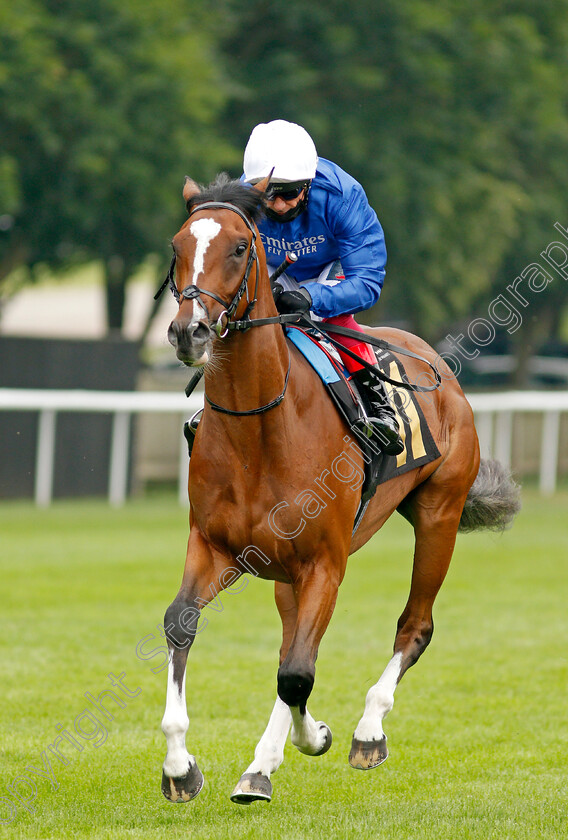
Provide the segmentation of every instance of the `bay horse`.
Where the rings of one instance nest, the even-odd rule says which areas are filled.
[[[412,334],[393,329],[368,329],[370,333],[422,355],[439,369],[444,385],[420,402],[440,455],[435,461],[385,482],[373,496],[359,525],[353,534],[363,460],[360,449],[350,445],[351,476],[332,470],[349,439],[345,422],[334,408],[317,373],[285,336],[273,299],[263,246],[256,226],[269,179],[252,188],[222,176],[204,190],[187,177],[182,192],[190,215],[173,240],[174,257],[168,278],[180,307],[167,332],[177,356],[186,366],[204,368],[205,403],[189,467],[190,530],[181,588],[164,616],[169,658],[166,708],[161,725],[168,744],[162,775],[162,793],[173,802],[187,802],[199,793],[204,779],[184,740],[189,724],[184,693],[187,655],[194,640],[201,609],[246,572],[274,581],[276,605],[283,623],[275,705],[252,760],[230,797],[239,804],[272,798],[271,776],[281,764],[290,727],[292,743],[304,754],[316,756],[327,752],[332,741],[329,727],[311,716],[306,705],[313,686],[318,647],[330,620],[349,555],[362,547],[397,509],[413,525],[415,550],[409,597],[397,624],[393,655],[376,684],[367,693],[364,712],[354,732],[349,760],[352,768],[369,769],[381,764],[388,755],[382,721],[393,705],[395,688],[407,669],[417,661],[433,635],[432,606],[450,563],[458,529],[507,525],[518,508],[516,487],[498,462],[481,462],[471,408],[451,371],[430,346]],[[405,365],[410,382],[419,380],[425,366],[411,358]],[[307,492],[317,478],[322,493]]]

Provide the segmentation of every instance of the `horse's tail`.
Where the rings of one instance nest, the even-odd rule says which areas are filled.
[[[521,506],[519,485],[514,481],[509,470],[496,460],[481,459],[478,474],[467,496],[459,526],[459,532],[469,532],[481,529],[488,529],[496,531],[502,531],[511,526],[515,516],[519,511]]]

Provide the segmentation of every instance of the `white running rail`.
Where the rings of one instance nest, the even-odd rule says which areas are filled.
[[[180,418],[180,433],[178,487],[180,502],[187,499],[188,458],[186,443],[182,433],[183,422],[203,405],[203,395],[193,394],[188,400],[183,393],[153,392],[129,392],[107,391],[0,389],[0,410],[40,412],[37,440],[34,496],[36,504],[43,507],[49,506],[52,499],[56,422],[58,414],[64,412],[79,412],[112,414],[113,418],[109,470],[108,498],[111,505],[120,506],[125,502],[128,482],[128,462],[130,438],[130,417],[135,414],[150,413],[178,414]]]
[[[113,418],[109,471],[108,499],[111,505],[120,506],[125,502],[127,494],[130,433],[130,419],[132,415],[146,413],[167,413],[180,415],[180,435],[178,485],[180,503],[186,504],[188,464],[187,448],[182,432],[183,422],[203,405],[203,394],[194,394],[188,399],[181,393],[159,392],[132,392],[65,390],[36,390],[0,388],[0,411],[30,411],[40,413],[37,440],[34,499],[37,505],[44,507],[49,505],[52,498],[56,423],[58,414],[64,412],[109,413]],[[475,414],[482,455],[496,457],[507,466],[511,465],[513,418],[515,411],[544,414],[541,440],[539,486],[542,494],[553,494],[556,488],[561,414],[568,411],[568,391],[509,391],[467,395]]]

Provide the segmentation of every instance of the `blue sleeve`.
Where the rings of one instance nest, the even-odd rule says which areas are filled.
[[[351,314],[369,309],[378,301],[384,281],[387,255],[383,231],[376,214],[369,204],[362,187],[357,186],[338,209],[333,222],[333,232],[339,247],[339,255],[344,273],[346,278],[333,287],[313,282],[303,284],[312,296],[314,313],[321,317],[331,317],[342,314]]]

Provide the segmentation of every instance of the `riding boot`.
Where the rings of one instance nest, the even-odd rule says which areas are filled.
[[[190,458],[191,456],[196,433],[201,416],[203,412],[203,409],[199,409],[188,421],[184,423],[183,429],[183,433],[188,445],[188,452]]]
[[[400,428],[395,412],[387,396],[383,382],[370,374],[365,368],[354,374],[354,378],[357,384],[363,388],[369,400],[371,407],[371,412],[368,419],[373,429],[373,438],[376,438],[383,453],[389,455],[397,455],[404,450],[404,444],[400,437]]]

